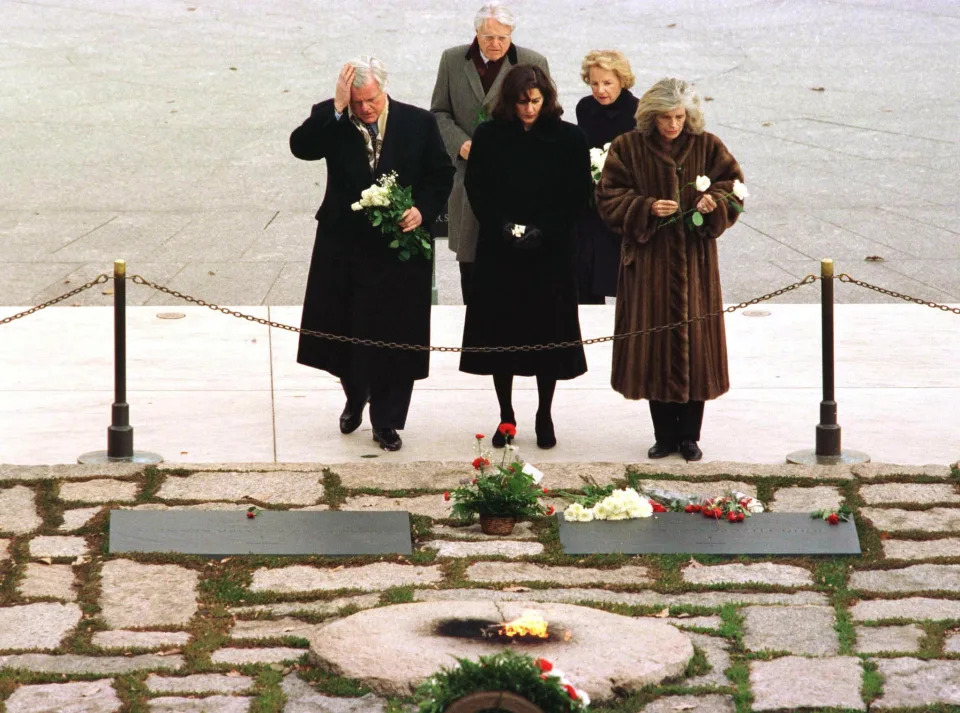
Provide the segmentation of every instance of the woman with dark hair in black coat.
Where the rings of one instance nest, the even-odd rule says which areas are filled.
[[[575,341],[581,339],[576,300],[575,255],[575,224],[587,203],[591,189],[588,146],[580,129],[560,119],[561,111],[553,83],[538,66],[517,65],[506,75],[492,121],[480,125],[475,132],[465,176],[466,191],[480,226],[473,284],[467,304],[463,342],[464,347],[510,346]],[[469,373],[492,375],[500,409],[500,422],[517,424],[512,403],[513,376],[537,376],[539,401],[535,424],[538,447],[550,448],[557,444],[550,410],[557,380],[574,378],[587,370],[582,345],[558,349],[520,352],[462,353],[459,370]],[[505,438],[498,432],[491,442],[501,448]]]
[[[582,63],[581,77],[591,88],[591,94],[581,99],[576,108],[577,124],[585,132],[590,148],[602,148],[618,136],[636,128],[635,115],[639,100],[629,91],[635,80],[628,61],[621,52],[614,50],[595,50],[587,54]],[[618,272],[620,264],[620,236],[605,225],[598,215],[595,205],[591,205],[578,224],[577,265],[580,304],[605,304],[605,296],[616,296]]]

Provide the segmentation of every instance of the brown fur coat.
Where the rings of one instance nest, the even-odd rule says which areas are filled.
[[[719,139],[708,133],[693,135],[684,131],[668,153],[655,137],[645,136],[635,130],[613,140],[596,193],[599,216],[622,237],[615,322],[615,333],[620,334],[681,321],[723,309],[715,239],[736,221],[739,212],[720,197],[731,192],[734,179],[744,179],[738,164]],[[628,398],[673,402],[715,399],[729,389],[723,314],[685,326],[614,342],[611,379],[613,388]],[[649,213],[654,200],[675,199],[678,189],[694,181],[698,175],[707,175],[713,183],[708,190],[718,203],[700,228],[689,227],[683,219],[662,227],[663,220]],[[693,207],[699,195],[691,184],[681,191],[681,211]]]

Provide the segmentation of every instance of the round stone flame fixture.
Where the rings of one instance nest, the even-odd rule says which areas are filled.
[[[682,674],[694,653],[690,639],[671,625],[645,618],[633,618],[582,606],[553,603],[470,601],[440,601],[394,605],[363,611],[319,626],[308,636],[312,659],[341,676],[358,679],[379,693],[387,695],[409,695],[422,681],[442,668],[456,666],[455,658],[471,658],[496,653],[508,647],[532,656],[546,658],[565,673],[571,681],[597,701],[612,698],[615,693],[630,692]],[[543,640],[506,643],[481,636],[455,634],[461,630],[469,632],[475,623],[511,621],[532,608],[546,618],[553,635]],[[463,627],[453,625],[457,620],[469,623]]]

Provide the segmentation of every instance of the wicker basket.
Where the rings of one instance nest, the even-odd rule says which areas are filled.
[[[515,517],[481,515],[479,519],[482,533],[490,535],[507,535],[511,534],[517,521]]]

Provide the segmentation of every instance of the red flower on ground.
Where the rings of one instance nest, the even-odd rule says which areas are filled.
[[[827,522],[832,525],[837,525],[840,520],[839,516],[835,513],[831,513],[826,519]]]
[[[549,506],[547,511],[547,515],[550,516],[554,515],[555,511],[555,507],[553,505]]]
[[[478,470],[482,468],[490,465],[490,461],[488,459],[480,457],[476,457],[472,462],[473,468]]]
[[[451,496],[449,491],[445,491],[444,494],[444,499],[445,501],[449,501]]]
[[[737,512],[737,520],[738,522],[742,522],[744,521],[746,516],[743,512],[739,512],[738,514]]]
[[[481,440],[486,437],[485,436],[485,435],[481,433],[478,433],[474,435],[477,440]]]
[[[737,514],[734,512],[728,512],[727,514],[727,518],[729,522],[735,522],[737,519]]]
[[[510,423],[504,422],[499,425],[498,430],[502,435],[510,437],[514,437],[517,432],[515,425]]]
[[[661,504],[655,501],[651,500],[650,499],[650,503],[652,507],[653,512],[659,512],[657,513],[667,512],[667,508]]]
[[[542,658],[536,658],[535,663],[541,671],[541,672],[546,673],[553,669],[553,664],[547,660]]]
[[[542,491],[544,494],[548,494],[549,493],[549,489],[545,487],[542,490]]]
[[[252,511],[248,511],[246,514],[247,518],[251,519],[255,518],[256,514]]]
[[[572,700],[579,700],[578,694],[575,688],[570,684],[564,684],[564,688]]]

